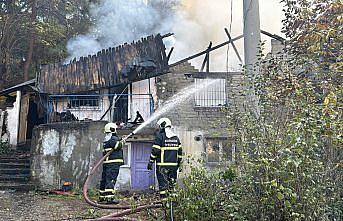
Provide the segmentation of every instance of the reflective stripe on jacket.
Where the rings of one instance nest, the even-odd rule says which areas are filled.
[[[121,144],[119,139],[116,135],[112,134],[111,138],[103,143],[103,155],[106,155],[107,152],[113,149],[115,150],[105,159],[103,163],[105,164],[114,163],[121,165],[125,164],[124,163],[123,156],[122,144]]]
[[[182,158],[182,147],[179,139],[176,135],[170,138],[167,137],[163,129],[156,137],[156,138],[152,146],[152,151],[150,157],[150,162],[152,162],[156,161],[157,165],[160,166],[170,166],[174,167],[174,166],[178,167],[180,165]]]

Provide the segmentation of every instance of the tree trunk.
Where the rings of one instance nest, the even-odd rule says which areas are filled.
[[[27,55],[26,62],[24,66],[24,79],[25,81],[29,80],[29,72],[32,61],[33,52],[34,48],[36,34],[35,33],[35,24],[37,12],[36,4],[36,0],[31,0],[31,11],[32,9],[31,16],[31,22],[30,33],[31,31],[29,42],[29,46]]]

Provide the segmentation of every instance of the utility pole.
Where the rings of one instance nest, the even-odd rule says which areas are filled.
[[[259,5],[259,0],[243,0],[243,16],[244,28],[243,32],[244,38],[244,51],[246,72],[248,79],[253,80],[247,84],[251,84],[251,88],[248,97],[248,102],[247,102],[250,107],[249,109],[253,112],[256,118],[259,118],[260,113],[258,96],[255,94],[253,77],[259,74],[258,70],[254,70],[253,65],[257,62],[257,58],[261,36],[260,26]]]
[[[244,36],[244,48],[245,64],[247,69],[248,75],[252,76],[256,74],[252,69],[252,67],[257,60],[258,48],[261,38],[260,24],[259,5],[259,0],[243,0],[243,14],[244,30],[243,29]]]

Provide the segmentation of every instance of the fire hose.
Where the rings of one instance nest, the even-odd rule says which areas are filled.
[[[124,218],[123,217],[123,216],[135,213],[145,209],[156,208],[160,208],[161,206],[161,202],[159,201],[154,202],[150,204],[142,205],[138,205],[137,207],[127,206],[114,205],[100,204],[91,200],[88,195],[88,184],[95,172],[102,163],[114,150],[112,149],[99,160],[91,170],[83,186],[83,195],[86,202],[91,206],[103,209],[119,209],[124,211],[114,213],[107,216],[102,217],[98,219],[92,219],[95,220],[101,221],[110,220],[134,220],[136,219]],[[126,142],[125,141],[134,134],[130,132],[130,134],[123,138],[122,141]]]

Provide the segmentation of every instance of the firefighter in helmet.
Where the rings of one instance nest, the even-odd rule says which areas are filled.
[[[148,170],[152,170],[154,161],[156,161],[156,173],[158,181],[160,193],[160,197],[165,198],[168,194],[168,190],[172,188],[177,178],[177,171],[180,167],[181,170],[182,151],[182,147],[179,139],[176,134],[175,135],[171,129],[172,125],[170,119],[166,118],[161,118],[157,123],[159,127],[159,132],[156,136],[154,143],[153,142],[152,150],[149,162],[147,166]]]
[[[105,138],[103,144],[103,155],[104,155],[113,149],[113,152],[105,159],[103,163],[103,167],[102,176],[100,184],[100,196],[99,198],[100,202],[111,203],[119,203],[115,199],[115,191],[114,187],[119,173],[120,166],[124,164],[123,156],[123,152],[122,148],[124,143],[117,135],[117,125],[114,123],[107,123],[104,128]]]

